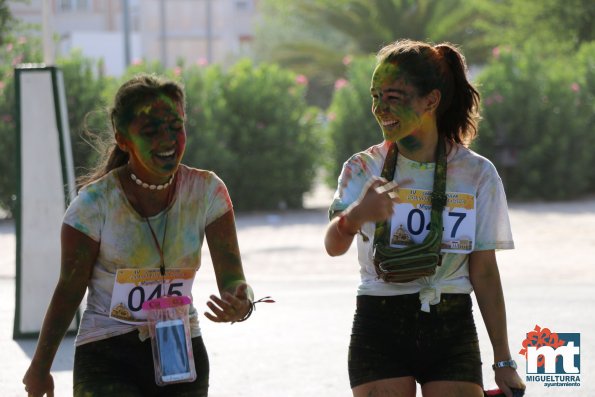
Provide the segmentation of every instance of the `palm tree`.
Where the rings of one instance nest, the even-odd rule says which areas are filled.
[[[345,56],[366,55],[377,51],[384,45],[401,38],[436,41],[450,41],[456,43],[481,43],[476,39],[481,33],[471,27],[477,16],[475,9],[465,0],[304,0],[283,5],[287,24],[299,26],[292,35],[286,35],[277,39],[269,49],[268,58],[307,76],[315,83],[329,87],[339,77],[345,75]],[[464,49],[469,59],[477,58],[485,52],[485,48],[472,48]],[[275,0],[276,4],[280,4],[279,0]]]

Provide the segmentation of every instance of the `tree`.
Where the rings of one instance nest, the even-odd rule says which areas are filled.
[[[201,69],[195,66],[181,72],[187,94],[187,147],[184,161],[191,166],[215,171],[225,182],[234,201],[234,207],[239,210],[298,208],[302,207],[302,195],[310,189],[314,178],[320,152],[320,145],[314,131],[317,112],[312,108],[308,107],[304,99],[305,86],[293,73],[276,65],[262,64],[255,66],[247,60],[242,60],[225,72],[216,65]]]
[[[336,86],[331,104],[327,114],[328,121],[326,130],[328,139],[327,151],[329,160],[325,165],[327,173],[327,184],[335,189],[342,165],[350,156],[382,141],[382,133],[375,118],[371,112],[370,80],[375,66],[375,60],[373,56],[355,58],[348,66],[345,80],[341,80]]]
[[[485,32],[486,45],[494,47],[500,45],[521,46],[530,41],[538,42],[542,52],[558,55],[563,52],[575,52],[581,45],[595,40],[595,3],[591,0],[545,0],[537,1],[515,0],[474,0],[482,18],[476,22],[476,28]]]
[[[26,62],[34,63],[42,60],[40,39],[25,36],[21,34],[24,29],[9,17],[1,21],[9,20],[8,25],[12,27],[10,32],[0,30],[0,80],[0,171],[0,208],[10,214],[15,204],[17,184],[16,179],[16,151],[17,128],[16,123],[17,117],[16,110],[14,76],[14,67],[18,64]],[[0,7],[1,18],[5,18],[5,10],[1,7],[6,4],[2,3]],[[7,25],[3,25],[0,29],[4,29]]]
[[[592,149],[595,145],[592,127],[595,120],[595,43],[583,44],[578,52],[572,56],[559,59],[545,56],[539,43],[531,42],[518,49],[502,49],[479,75],[483,101],[482,118],[479,137],[474,143],[474,149],[492,160],[498,169],[504,181],[508,197],[520,199],[567,199],[595,192],[595,170],[592,166]]]
[[[88,169],[94,165],[96,158],[96,153],[90,143],[97,132],[107,129],[106,122],[107,118],[106,101],[103,94],[105,87],[110,87],[111,80],[100,73],[101,67],[100,62],[85,57],[80,50],[75,50],[69,54],[68,58],[57,59],[57,64],[63,72],[65,90],[68,94],[66,98],[68,113],[68,118],[76,176],[86,173]]]
[[[256,48],[261,57],[279,63],[307,76],[316,85],[326,86],[326,93],[331,92],[335,80],[345,75],[346,58],[374,53],[383,45],[402,38],[437,41],[450,41],[462,45],[470,62],[486,57],[487,47],[477,37],[481,32],[473,28],[474,21],[478,16],[472,2],[457,0],[309,0],[297,2],[270,0],[263,7],[263,24],[257,34],[258,42],[267,43],[268,50],[261,52]],[[283,33],[283,29],[289,29],[293,34]]]
[[[10,32],[10,31],[16,22],[11,13],[10,8],[5,0],[0,0],[0,45],[5,44],[5,37],[6,33]]]

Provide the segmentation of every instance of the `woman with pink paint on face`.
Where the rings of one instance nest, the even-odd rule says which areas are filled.
[[[148,330],[140,315],[142,302],[164,295],[190,295],[195,274],[200,265],[202,243],[206,236],[221,297],[213,295],[207,305],[213,311],[204,315],[215,323],[244,321],[252,311],[253,293],[245,280],[238,246],[232,205],[225,185],[213,172],[191,168],[181,164],[186,142],[184,93],[180,84],[151,75],[139,75],[123,84],[116,95],[110,114],[115,140],[107,149],[103,163],[82,182],[83,187],[66,212],[61,234],[62,248],[61,274],[43,324],[35,354],[23,381],[29,396],[53,395],[53,381],[50,370],[56,351],[84,295],[89,293],[76,340],[74,371],[74,396],[208,396],[209,359],[201,337],[196,308],[191,306],[189,316],[192,350],[197,376],[194,382],[177,383],[160,387],[156,385]]]
[[[421,384],[422,394],[427,397],[483,397],[483,380],[478,339],[473,317],[470,293],[474,292],[493,347],[495,380],[506,396],[512,397],[512,389],[524,389],[508,346],[505,306],[495,253],[496,249],[514,248],[503,186],[495,168],[490,161],[466,147],[476,135],[479,103],[479,94],[467,79],[463,55],[451,44],[432,44],[406,40],[392,43],[379,51],[371,83],[372,111],[381,128],[384,139],[382,143],[354,155],[344,163],[335,197],[329,211],[331,220],[325,236],[325,246],[330,256],[343,255],[356,238],[361,277],[348,358],[350,380],[353,396],[416,396],[416,382]]]

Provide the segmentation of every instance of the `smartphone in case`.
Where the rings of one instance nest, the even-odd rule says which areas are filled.
[[[180,381],[190,379],[192,375],[190,369],[189,356],[188,356],[186,336],[183,319],[176,319],[157,322],[155,325],[156,340],[158,348],[158,352],[163,382],[169,382]]]

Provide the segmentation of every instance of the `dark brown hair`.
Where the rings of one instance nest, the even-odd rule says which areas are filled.
[[[118,90],[115,96],[113,107],[109,109],[109,117],[112,131],[104,141],[98,140],[97,145],[101,155],[99,163],[86,175],[81,176],[77,181],[77,187],[81,187],[95,181],[115,169],[127,163],[129,158],[128,154],[120,149],[116,143],[115,136],[116,132],[126,133],[129,126],[135,116],[134,112],[139,105],[152,101],[160,95],[166,95],[175,101],[181,103],[185,109],[185,97],[183,87],[178,83],[155,75],[139,74],[124,83]]]
[[[469,82],[466,75],[467,69],[464,57],[454,44],[444,43],[433,45],[419,41],[403,40],[394,42],[382,48],[377,55],[377,63],[390,62],[398,63],[400,69],[404,71],[409,83],[415,87],[419,95],[426,95],[436,88],[441,92],[441,98],[436,113],[438,131],[450,141],[465,144],[469,144],[477,134],[477,123],[479,119],[479,108],[480,96],[478,92]]]

